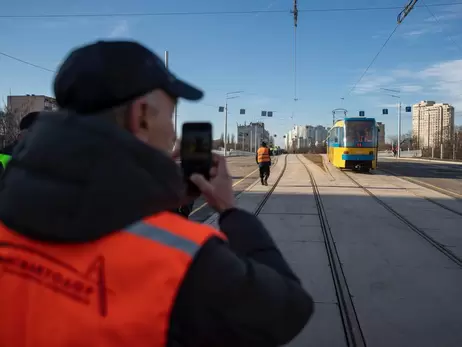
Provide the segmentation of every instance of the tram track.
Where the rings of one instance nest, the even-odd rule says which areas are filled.
[[[278,185],[284,174],[286,172],[287,166],[288,155],[286,153],[284,160],[284,165],[278,177],[271,188],[267,191],[265,195],[258,205],[254,211],[254,216],[258,216]]]
[[[443,244],[438,241],[425,232],[425,231],[418,227],[403,215],[397,211],[388,204],[378,197],[367,188],[365,187],[354,178],[353,178],[351,174],[344,171],[341,171],[344,175],[348,177],[357,187],[362,189],[365,192],[379,204],[387,210],[393,215],[401,221],[410,229],[427,241],[431,245],[460,267],[462,267],[462,258],[461,258],[455,254]],[[440,204],[434,201],[430,201],[437,205],[457,214],[460,215],[459,212],[451,209],[446,206],[440,206]]]
[[[406,181],[417,185],[421,187],[429,189],[435,191],[452,198],[459,200],[462,198],[459,195],[448,191],[444,189],[438,188],[420,181],[400,176],[388,170],[384,169],[377,169],[391,175],[397,177]],[[462,212],[456,210],[451,208],[431,198],[416,194],[411,191],[410,192],[416,196],[424,199],[429,202],[457,215],[462,217]]]
[[[344,272],[327,217],[327,216],[316,181],[308,166],[301,160],[297,154],[297,159],[304,167],[310,179],[314,197],[318,213],[321,228],[324,240],[331,273],[341,318],[346,341],[348,347],[366,347],[366,342],[363,334],[360,325]]]

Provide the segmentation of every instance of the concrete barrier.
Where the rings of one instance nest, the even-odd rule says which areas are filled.
[[[255,154],[256,153],[244,151],[230,150],[228,150],[226,153],[227,156],[254,156]],[[223,154],[223,150],[213,150],[214,153],[221,154],[221,155]]]
[[[411,151],[406,150],[402,150],[400,154],[401,158],[420,158],[422,155],[422,151],[420,150],[409,150]],[[383,151],[379,151],[379,158],[382,157],[393,157],[393,152]]]

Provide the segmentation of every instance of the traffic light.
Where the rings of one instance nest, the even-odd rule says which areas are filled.
[[[382,112],[383,115],[388,115],[388,109],[383,109]]]
[[[359,111],[359,115],[360,117],[364,117],[365,115],[365,111]]]
[[[245,114],[245,109],[240,109],[240,113],[241,115]]]
[[[411,106],[407,106],[406,105],[405,112],[412,112],[412,107]]]
[[[267,114],[268,117],[272,117],[273,116],[273,112],[272,111],[268,111]]]
[[[219,112],[224,112],[224,107],[222,106],[219,107]]]
[[[262,117],[266,117],[267,113],[266,111],[262,111],[261,114]]]

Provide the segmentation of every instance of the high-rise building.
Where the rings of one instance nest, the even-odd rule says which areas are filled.
[[[7,97],[7,107],[8,111],[12,113],[20,119],[24,116],[30,112],[39,111],[52,111],[58,108],[56,101],[54,98],[43,95],[26,94],[28,95],[11,95]]]
[[[264,122],[251,122],[251,123],[237,126],[237,136],[236,140],[240,148],[249,151],[256,151],[260,145],[263,140],[269,144],[271,138],[269,132],[265,128]]]
[[[420,103],[413,105],[412,120],[412,128],[413,136],[417,144],[418,148],[426,148],[439,146],[440,144],[452,139],[454,132],[454,107],[446,103],[436,103],[433,101],[421,101]]]
[[[379,131],[378,136],[378,145],[381,146],[385,145],[385,137],[386,139],[385,132],[385,124],[381,122],[377,122],[377,126]]]
[[[304,148],[321,145],[325,140],[327,136],[327,129],[323,126],[319,125],[315,127],[308,125],[296,125],[286,134],[285,143],[285,147],[287,150],[294,149]]]

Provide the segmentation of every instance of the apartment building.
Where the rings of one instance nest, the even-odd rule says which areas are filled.
[[[55,99],[51,97],[43,95],[25,94],[27,95],[11,95],[7,97],[7,109],[11,112],[17,117],[21,118],[30,112],[39,111],[52,111],[57,109],[58,107]]]
[[[422,101],[414,105],[413,104],[412,119],[412,128],[413,136],[417,142],[418,148],[427,148],[439,146],[440,144],[452,139],[454,132],[454,108],[452,105],[445,103],[437,103],[434,101]]]
[[[245,150],[256,151],[260,145],[262,141],[266,141],[268,144],[272,138],[269,133],[265,128],[265,124],[262,122],[250,122],[249,124],[245,123],[242,125],[237,125],[237,136],[236,140],[238,144],[242,144]]]

